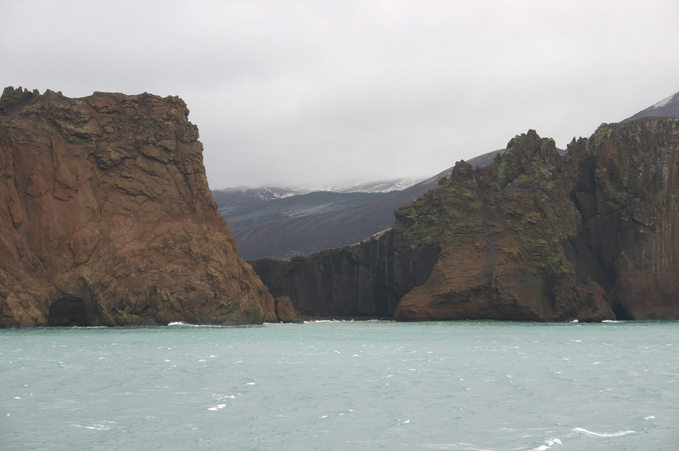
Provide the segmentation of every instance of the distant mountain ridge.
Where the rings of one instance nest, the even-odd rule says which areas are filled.
[[[221,213],[231,225],[240,255],[249,260],[267,257],[283,259],[298,255],[308,255],[325,249],[341,247],[358,242],[392,226],[395,220],[394,211],[399,207],[414,200],[429,190],[436,188],[441,178],[449,178],[453,167],[422,181],[393,180],[313,191],[279,187],[257,188],[238,188],[212,191]],[[679,118],[679,93],[676,93],[631,116],[627,120],[651,116]],[[474,169],[487,166],[506,149],[501,149],[478,156],[467,161]],[[556,149],[562,155],[564,150]]]
[[[627,118],[626,120],[632,120],[647,117],[664,117],[679,118],[679,92],[667,97],[651,106]]]
[[[400,206],[413,200],[437,186],[440,179],[449,177],[452,167],[434,176],[402,189],[384,191],[390,188],[395,188],[407,183],[402,179],[370,183],[341,188],[337,191],[323,191],[305,192],[289,188],[274,187],[258,188],[233,188],[212,191],[220,211],[231,226],[240,255],[249,260],[266,257],[273,258],[289,258],[296,255],[307,255],[325,249],[345,246],[362,240],[391,226],[395,220],[394,211]],[[474,168],[488,165],[503,149],[484,154],[468,161]]]

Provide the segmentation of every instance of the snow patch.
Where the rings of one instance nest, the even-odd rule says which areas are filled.
[[[671,102],[675,96],[677,94],[674,94],[670,96],[653,105],[652,108],[660,108],[665,106]]]

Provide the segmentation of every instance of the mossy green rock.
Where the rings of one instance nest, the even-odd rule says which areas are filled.
[[[551,139],[540,138],[534,130],[513,138],[491,165],[475,170],[465,162],[458,162],[449,178],[441,181],[438,187],[398,210],[396,224],[388,231],[354,246],[327,251],[288,262],[261,261],[254,267],[276,296],[288,295],[304,314],[393,316],[399,320],[486,319],[547,321],[623,319],[679,319],[679,119],[649,118],[616,124],[603,124],[590,139],[572,140],[563,156]]]

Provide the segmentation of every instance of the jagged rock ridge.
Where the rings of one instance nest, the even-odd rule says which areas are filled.
[[[384,234],[352,247],[328,251],[288,262],[260,260],[253,265],[275,295],[289,295],[301,313],[352,316],[391,315],[402,320],[481,319],[558,321],[574,319],[595,321],[606,319],[679,319],[678,281],[679,269],[679,196],[676,184],[679,179],[679,119],[644,119],[611,125],[603,124],[590,139],[573,140],[563,157],[551,139],[541,139],[533,130],[512,140],[491,165],[475,170],[467,163],[459,162],[448,179],[414,202],[399,209],[394,227]],[[365,301],[372,297],[389,300],[379,306]]]
[[[182,99],[144,94],[132,96],[100,92],[75,100],[47,90],[44,94],[6,87],[0,100],[0,207],[5,213],[0,216],[0,326],[161,324],[176,321],[208,323],[257,322],[276,319],[274,300],[249,265],[239,258],[228,226],[220,215],[209,190],[202,161],[202,150],[197,127],[188,121],[188,110]]]

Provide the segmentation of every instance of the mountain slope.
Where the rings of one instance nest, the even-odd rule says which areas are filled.
[[[260,258],[287,258],[297,255],[307,255],[324,249],[340,247],[355,243],[389,227],[394,223],[394,212],[398,207],[415,199],[435,187],[440,179],[449,177],[452,167],[434,176],[405,189],[386,192],[316,192],[283,196],[278,194],[291,192],[283,188],[273,188],[242,190],[218,190],[213,192],[221,212],[231,226],[240,254],[248,260]],[[505,149],[486,153],[468,161],[474,167],[482,167],[489,163]],[[386,184],[376,183],[364,186],[375,189],[394,185],[392,181]]]
[[[679,92],[678,92],[637,113],[625,120],[632,120],[644,117],[666,117],[679,118]]]

